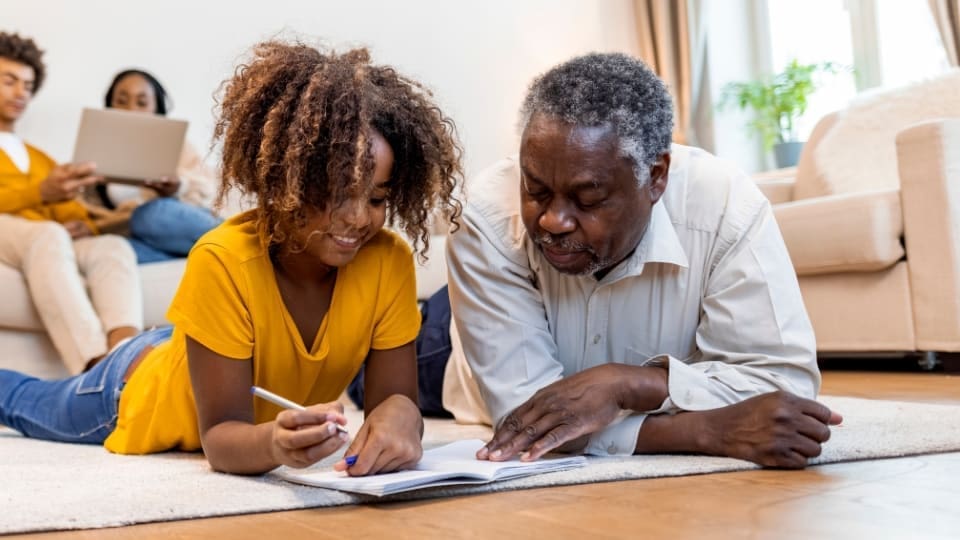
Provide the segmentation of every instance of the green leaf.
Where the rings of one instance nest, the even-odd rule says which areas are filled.
[[[841,71],[853,71],[832,62],[827,62],[812,64],[800,64],[796,59],[792,59],[782,72],[765,77],[757,81],[731,82],[723,87],[719,108],[724,108],[734,104],[741,110],[751,110],[755,115],[748,125],[761,139],[765,150],[770,150],[777,142],[787,142],[796,140],[795,124],[807,109],[809,96],[821,86],[822,82],[818,75],[834,75]]]

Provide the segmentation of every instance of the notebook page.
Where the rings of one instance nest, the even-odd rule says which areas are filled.
[[[531,462],[523,462],[516,458],[510,461],[498,462],[476,459],[475,454],[485,443],[480,440],[461,440],[425,452],[416,470],[447,471],[455,471],[464,476],[485,479],[489,481],[545,472],[560,470],[581,466],[587,462],[582,456],[560,458],[550,457]]]
[[[425,451],[423,457],[414,470],[401,471],[361,477],[351,477],[345,473],[317,468],[299,470],[282,467],[276,470],[274,474],[292,482],[319,487],[380,496],[407,490],[442,485],[486,483],[493,481],[584,466],[587,459],[581,456],[562,458],[544,459],[527,463],[516,460],[505,462],[494,462],[477,460],[474,453],[485,444],[480,440],[462,440],[437,448]]]

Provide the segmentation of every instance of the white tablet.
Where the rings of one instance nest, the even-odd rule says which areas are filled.
[[[180,158],[188,124],[186,121],[167,118],[159,115],[110,109],[98,109],[84,108],[74,148],[73,162],[94,161],[97,166],[96,173],[105,177],[110,182],[141,184],[146,180],[175,175]]]

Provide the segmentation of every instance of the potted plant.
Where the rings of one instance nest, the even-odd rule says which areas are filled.
[[[758,81],[742,82],[733,82],[724,86],[720,103],[721,107],[736,103],[739,109],[752,109],[755,117],[748,125],[760,136],[765,150],[774,149],[777,167],[796,166],[803,143],[798,140],[795,128],[796,121],[805,113],[808,103],[808,98],[822,83],[814,77],[822,73],[836,73],[839,69],[835,63],[801,64],[793,58],[783,71]]]

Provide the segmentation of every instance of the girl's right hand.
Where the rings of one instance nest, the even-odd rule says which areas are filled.
[[[279,464],[297,468],[305,468],[328,456],[337,450],[347,442],[348,434],[337,431],[337,425],[342,426],[346,424],[342,406],[338,401],[310,406],[305,411],[285,410],[277,415],[271,438],[271,453],[275,461]]]

